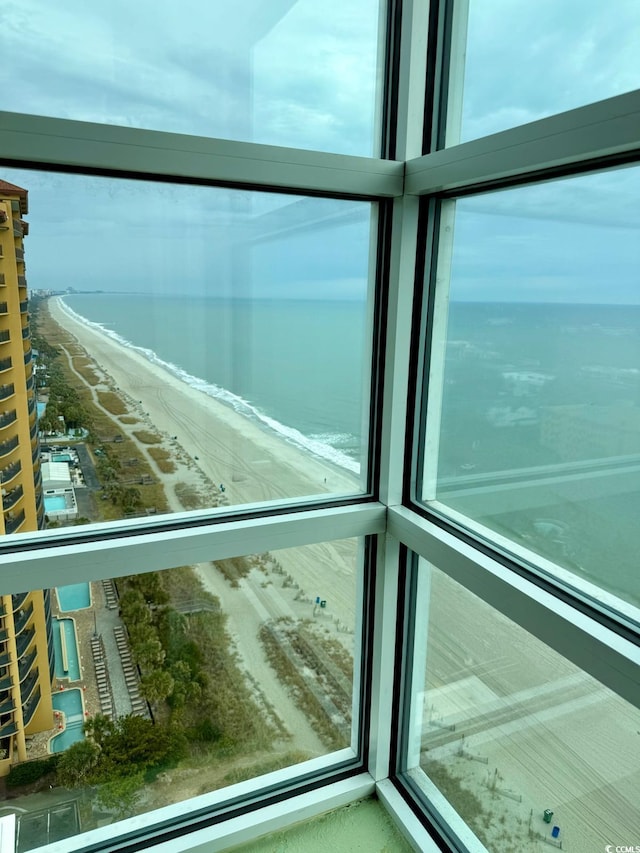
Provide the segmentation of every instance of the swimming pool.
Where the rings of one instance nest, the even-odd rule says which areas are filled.
[[[89,583],[79,583],[57,587],[56,591],[60,610],[66,612],[87,608],[91,605],[91,595]]]
[[[67,462],[69,463],[73,461],[71,455],[67,453],[57,454],[52,455],[51,460],[53,462]]]
[[[66,726],[61,733],[53,737],[49,743],[51,752],[55,753],[62,752],[74,743],[84,739],[83,727],[84,723],[84,712],[82,694],[79,688],[54,692],[52,699],[54,710],[65,712]]]
[[[57,678],[67,678],[71,681],[79,681],[81,676],[80,667],[74,620],[66,617],[66,619],[52,619],[55,660],[55,673]]]
[[[64,510],[67,508],[65,497],[62,495],[53,495],[51,496],[45,496],[44,499],[45,512],[50,512]]]

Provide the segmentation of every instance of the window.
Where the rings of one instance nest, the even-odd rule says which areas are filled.
[[[636,179],[640,112],[635,57],[590,7],[579,23],[564,9],[519,10],[511,26],[474,3],[343,4],[325,14],[302,2],[248,6],[207,39],[214,10],[197,3],[178,17],[161,7],[148,20],[154,36],[136,53],[126,40],[146,24],[138,17],[116,52],[109,47],[118,8],[64,19],[50,10],[42,40],[37,6],[12,13],[11,46],[18,102],[6,85],[0,149],[0,238],[6,325],[0,329],[0,358],[11,358],[0,423],[7,454],[3,477],[2,598],[1,773],[39,774],[46,804],[15,821],[26,850],[63,825],[79,831],[56,844],[60,850],[224,849],[363,797],[378,796],[416,849],[507,852],[517,831],[532,843],[589,847],[633,843],[640,792],[633,757],[639,703],[638,605],[630,555],[637,551],[633,508],[638,489],[634,421],[637,404]],[[92,290],[63,296],[74,311],[153,352],[169,344],[164,361],[196,377],[181,355],[219,359],[221,386],[257,410],[277,394],[304,438],[331,444],[352,462],[350,485],[317,482],[313,488],[287,488],[289,462],[263,476],[270,489],[235,500],[249,481],[211,472],[191,504],[165,512],[119,511],[110,523],[73,524],[66,483],[46,486],[56,500],[44,511],[44,464],[74,464],[73,450],[54,444],[45,462],[36,421],[47,345],[30,346],[40,310],[33,290]],[[88,820],[76,795],[60,788],[53,764],[33,765],[36,732],[60,736],[45,725],[58,656],[69,669],[74,639],[87,635],[95,701],[108,711],[108,651],[100,657],[99,630],[122,609],[134,636],[134,676],[155,698],[158,719],[176,710],[165,702],[185,673],[161,642],[201,618],[168,607],[162,593],[191,613],[226,614],[239,649],[220,681],[255,704],[251,725],[304,694],[308,740],[301,750],[243,741],[248,767],[233,766],[232,750],[210,718],[198,732],[216,743],[177,803],[156,795],[179,766],[175,757],[101,783]],[[169,451],[190,427],[191,406],[178,412],[182,428],[165,436],[129,388],[133,410],[109,413],[119,432],[137,431],[141,450],[118,461],[117,483],[125,485],[127,460],[144,456],[176,491]],[[131,376],[124,370],[113,387],[69,337],[64,357],[107,411]],[[205,305],[184,284],[214,268],[224,296],[250,293],[247,305],[217,304],[219,329],[212,334]],[[40,85],[60,72],[49,60],[56,32],[75,45],[70,76],[103,81],[100,89]],[[163,284],[138,342],[130,331],[143,311],[135,283],[152,275]],[[537,72],[515,75],[509,57],[489,47],[514,43],[505,32],[524,37],[516,48]],[[338,736],[313,747],[312,695]],[[280,311],[290,289],[340,302],[333,314],[311,297]],[[115,431],[94,464],[106,481],[116,452]],[[244,444],[237,442],[235,470],[263,470]],[[88,762],[110,733],[95,713]],[[84,229],[95,260],[95,278],[72,234]],[[212,601],[193,580],[213,571],[220,597]],[[633,36],[635,10],[607,23]],[[47,224],[38,234],[35,202],[47,198]],[[26,33],[35,67],[15,59]],[[65,208],[71,187],[82,187],[82,204]],[[110,293],[118,276],[127,277],[127,297]],[[87,582],[95,587],[87,607],[76,602]],[[262,678],[280,699],[260,702]],[[141,226],[146,211],[156,224],[152,241]],[[328,420],[309,426],[309,403]],[[215,430],[203,423],[200,441],[216,442]],[[29,251],[47,235],[48,256]],[[554,84],[550,56],[562,57]],[[603,736],[595,747],[581,725]],[[76,608],[65,616],[65,589]],[[262,348],[265,323],[273,344]]]

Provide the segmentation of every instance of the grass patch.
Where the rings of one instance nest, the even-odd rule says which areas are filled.
[[[139,423],[139,419],[133,416],[126,415],[120,417],[119,420],[121,423],[129,425]]]
[[[157,444],[162,442],[161,436],[151,431],[147,430],[141,430],[137,431],[134,431],[133,434],[139,442],[146,444]]]
[[[171,457],[171,453],[163,448],[150,447],[148,452],[152,458],[153,458],[161,472],[169,474],[176,471],[176,466]]]
[[[210,504],[199,491],[196,487],[183,482],[180,482],[175,485],[174,490],[176,495],[182,504],[185,510],[190,510],[209,507]]]
[[[346,720],[351,700],[350,691],[347,696],[332,681],[331,674],[326,668],[319,665],[319,655],[303,655],[294,647],[298,630],[289,620],[283,619],[276,623],[264,623],[260,629],[259,636],[265,650],[266,656],[281,682],[287,686],[296,704],[305,715],[320,738],[329,749],[334,750],[348,746],[350,726]],[[340,714],[346,721],[342,725],[337,721]]]
[[[108,391],[98,391],[97,395],[100,405],[113,415],[122,415],[127,414],[128,410],[127,407],[119,395],[114,392]]]
[[[233,587],[237,587],[239,579],[246,577],[254,567],[247,557],[234,558],[216,561],[214,565],[229,583]]]
[[[100,378],[92,368],[92,364],[88,358],[84,356],[77,356],[77,355],[72,358],[74,368],[82,377],[86,382],[92,386],[96,386],[100,382]]]

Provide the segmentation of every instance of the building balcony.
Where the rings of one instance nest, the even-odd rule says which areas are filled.
[[[0,401],[8,398],[12,396],[15,392],[15,387],[13,383],[0,386]]]
[[[27,325],[22,328],[22,339],[26,339],[30,337],[30,327],[28,323]]]
[[[11,656],[9,651],[5,647],[0,653],[0,667],[8,667],[11,662]]]
[[[38,667],[36,667],[26,680],[20,682],[20,693],[22,697],[22,704],[25,705],[33,692],[34,688],[38,682]]]
[[[19,609],[20,609],[30,594],[28,591],[24,593],[16,594],[12,594],[12,607],[14,614]]]
[[[20,460],[17,461],[1,469],[0,470],[0,478],[3,485],[7,484],[21,471],[22,465]]]
[[[5,285],[5,275],[4,273],[0,273],[0,285]]]
[[[22,275],[18,275],[18,286],[26,288],[27,286],[27,281],[26,276]]]
[[[14,220],[13,225],[13,232],[14,236],[22,237],[24,233],[24,229],[20,220]]]
[[[41,470],[38,470],[38,471],[34,473],[34,485],[37,491],[39,488],[42,484],[42,475]]]
[[[4,413],[0,416],[0,429],[4,428],[15,422],[17,418],[17,412],[15,409]]]
[[[35,648],[23,658],[18,660],[19,680],[22,686],[21,690],[23,697],[28,696],[37,680],[37,667],[33,669],[37,656],[37,650]],[[26,678],[31,674],[33,678],[33,684],[29,684],[30,679]]]
[[[24,353],[24,364],[27,365],[31,362],[32,356],[32,350],[30,347],[29,350]]]
[[[46,525],[44,506],[45,505],[41,505],[37,511],[37,519],[36,517],[37,525],[37,529],[41,530],[45,529]]]
[[[7,357],[0,360],[0,372],[2,372],[11,369],[12,365],[12,361],[11,357]]]
[[[16,260],[20,262],[24,262],[25,255],[24,254],[24,250],[20,248],[16,248],[15,250]]]
[[[11,509],[22,497],[24,493],[23,486],[19,485],[7,493],[2,497],[2,506],[4,511]]]
[[[35,420],[30,426],[30,435],[32,439],[36,438],[38,434],[38,429],[37,420]]]
[[[0,302],[0,314],[7,314],[8,312],[8,303],[6,302]]]
[[[5,520],[5,534],[11,534],[17,532],[22,525],[25,521],[25,513],[22,509],[16,516],[12,517],[7,517]]]
[[[9,720],[9,721],[0,725],[0,738],[3,738],[11,736],[17,733],[18,729],[17,725],[14,720]]]
[[[11,338],[9,330],[0,330],[0,343],[4,343],[9,342]]]
[[[36,633],[34,628],[32,627],[16,637],[16,646],[18,658],[21,658],[26,652],[33,641]]]
[[[0,715],[4,715],[12,712],[15,708],[15,703],[11,695],[0,698]]]
[[[28,300],[25,300],[20,302],[20,313],[25,315],[28,311]]]
[[[26,383],[26,388],[28,391],[33,389],[34,387],[34,381],[33,376],[30,376]],[[0,399],[2,399],[1,395]]]
[[[14,634],[17,636],[24,628],[33,614],[33,603],[29,602],[28,606],[25,607],[18,611],[14,616]]]
[[[39,491],[38,491],[36,495],[36,499],[35,503],[37,512],[43,505],[43,495],[41,490]]]
[[[29,400],[28,405],[28,413],[31,414],[35,412],[36,410],[36,403],[35,398],[33,398]]]
[[[0,695],[6,691],[10,690],[13,685],[13,681],[8,671],[3,672],[5,673],[0,674]]]
[[[41,695],[40,687],[39,686],[27,703],[24,703],[22,707],[23,713],[23,725],[27,726],[31,721],[40,701]]]
[[[36,441],[35,445],[32,449],[32,462],[35,463],[35,462],[39,461],[40,455],[40,447],[39,442]]]
[[[18,436],[13,436],[5,441],[0,443],[0,458],[5,456],[12,452],[18,445],[19,441]]]

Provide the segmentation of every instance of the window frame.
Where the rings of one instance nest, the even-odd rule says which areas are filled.
[[[438,151],[448,78],[459,78],[459,46],[447,28],[462,25],[450,0],[400,0],[389,4],[387,34],[390,47],[385,93],[383,156],[379,160],[12,113],[0,113],[0,162],[6,166],[245,188],[376,201],[390,207],[389,225],[380,230],[378,247],[388,281],[384,307],[387,337],[380,337],[380,372],[375,389],[380,408],[378,441],[380,462],[371,495],[310,507],[291,501],[272,507],[242,507],[231,512],[177,515],[165,524],[129,522],[93,530],[88,536],[63,530],[9,537],[0,544],[3,593],[118,575],[124,562],[143,572],[201,559],[212,559],[354,536],[375,537],[377,558],[367,598],[371,611],[367,671],[371,686],[369,723],[362,763],[352,762],[346,778],[337,780],[338,764],[331,758],[318,785],[262,804],[254,780],[208,798],[214,821],[203,829],[176,828],[170,837],[154,834],[164,811],[143,814],[117,826],[131,841],[112,840],[114,826],[56,844],[58,851],[117,849],[172,851],[221,850],[375,792],[415,848],[435,852],[444,843],[408,784],[397,737],[407,719],[401,699],[406,637],[415,627],[403,608],[404,549],[409,548],[528,630],[535,612],[538,637],[636,705],[640,705],[640,637],[616,620],[608,624],[598,612],[583,612],[575,596],[560,597],[558,589],[542,589],[494,549],[447,526],[418,499],[415,489],[418,460],[417,448],[427,330],[422,318],[424,280],[433,284],[438,237],[433,216],[438,200],[639,161],[640,92],[632,92]],[[225,820],[223,803],[234,795],[245,805]],[[296,767],[278,771],[277,780],[296,783]],[[167,819],[185,810],[184,802],[164,813]],[[480,849],[467,837],[468,849]]]

